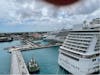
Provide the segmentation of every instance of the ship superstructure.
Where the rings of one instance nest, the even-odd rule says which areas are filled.
[[[61,47],[60,46],[59,53],[58,64],[66,70],[70,72],[75,75],[83,75],[81,74],[85,75],[96,72],[100,71],[100,64],[99,66],[100,60],[100,18],[96,18],[98,19],[94,19],[91,23],[90,22],[88,26],[87,23],[85,26],[85,23],[82,27],[82,30],[74,30],[70,31],[70,32],[66,38],[66,39]]]

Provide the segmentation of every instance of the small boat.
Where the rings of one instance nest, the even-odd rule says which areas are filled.
[[[13,40],[13,38],[7,37],[0,37],[0,43],[5,42],[12,42]]]
[[[14,46],[10,47],[3,48],[5,49],[3,50],[8,50],[12,48],[17,48]]]
[[[35,74],[39,73],[40,69],[40,68],[35,59],[32,58],[30,62],[28,64],[28,69],[30,74]]]

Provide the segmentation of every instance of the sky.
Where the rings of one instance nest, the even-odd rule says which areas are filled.
[[[59,30],[63,28],[64,28],[68,29],[73,27],[73,25],[77,25],[82,23],[85,20],[90,20],[94,18],[98,18],[99,17],[100,19],[100,0],[82,0],[78,3],[68,6],[60,7],[56,7],[52,5],[44,3],[42,0],[0,0],[0,32],[27,32],[27,31],[29,32],[36,31],[34,32],[39,31],[50,31]]]

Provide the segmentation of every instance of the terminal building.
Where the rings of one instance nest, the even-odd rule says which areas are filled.
[[[75,30],[75,29],[70,31],[63,44],[60,48],[59,51],[58,63],[60,66],[74,75],[83,75],[81,74],[85,75],[95,73],[100,71],[100,63],[99,65],[100,61],[100,18],[95,18],[97,19],[93,19],[90,23],[89,21],[88,25],[85,21],[83,25],[82,24],[82,29],[80,28]]]

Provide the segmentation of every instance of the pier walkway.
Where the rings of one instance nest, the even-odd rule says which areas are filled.
[[[52,44],[44,45],[36,44],[26,40],[25,42],[28,44],[24,45],[18,46],[10,48],[9,47],[9,52],[16,51],[25,51],[38,49],[47,48],[52,47],[59,46],[63,45],[60,43]]]
[[[12,48],[8,51],[11,52],[13,51],[11,50],[16,51],[23,51],[34,50],[39,49],[52,47],[61,46],[61,44],[57,44],[55,45],[51,45],[41,46],[43,45],[39,46],[33,46],[27,45],[19,46],[15,48]]]
[[[10,74],[13,75],[18,75],[16,74],[21,75],[29,75],[29,73],[23,58],[21,52],[17,50],[13,51],[11,51],[11,56],[12,54],[11,59],[11,65]]]

